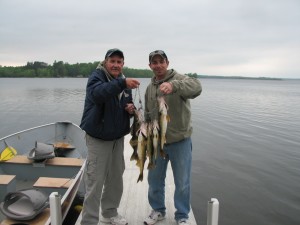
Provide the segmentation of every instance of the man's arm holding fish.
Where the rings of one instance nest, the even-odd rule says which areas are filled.
[[[140,83],[136,80],[132,78],[129,78],[119,77],[108,82],[103,78],[105,77],[101,77],[98,73],[101,73],[98,71],[94,71],[91,76],[91,77],[88,81],[86,89],[86,93],[88,98],[95,103],[101,104],[102,103],[106,101],[109,101],[109,99],[114,97],[119,94],[126,89],[126,88],[131,89],[138,87]]]
[[[184,75],[177,75],[177,78],[168,82],[165,82],[160,85],[160,91],[164,94],[168,94],[172,93],[179,92],[179,95],[186,99],[192,99],[200,95],[202,90],[201,84],[199,80],[196,78],[191,77]]]

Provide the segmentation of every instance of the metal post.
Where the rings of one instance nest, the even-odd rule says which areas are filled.
[[[49,197],[50,203],[50,211],[51,225],[62,225],[62,221],[61,204],[61,198],[58,192],[52,192]]]
[[[208,201],[208,205],[207,220],[207,225],[218,225],[219,209],[219,202],[216,198],[212,198],[210,199],[212,200]]]

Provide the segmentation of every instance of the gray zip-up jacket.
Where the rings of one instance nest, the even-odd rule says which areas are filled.
[[[145,117],[146,121],[152,121],[155,119],[157,119],[159,123],[159,116],[157,96],[163,96],[159,89],[160,84],[164,82],[168,82],[172,84],[173,88],[173,92],[170,94],[164,96],[168,107],[168,113],[170,120],[167,127],[166,138],[166,144],[177,142],[191,136],[192,132],[191,119],[191,111],[190,100],[200,95],[202,90],[201,84],[199,79],[180,74],[172,69],[167,71],[167,76],[162,80],[156,81],[155,76],[151,78],[151,82],[147,87],[145,95]]]

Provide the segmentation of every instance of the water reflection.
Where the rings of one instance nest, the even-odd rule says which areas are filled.
[[[262,224],[267,225],[300,224],[299,212],[300,168],[300,142],[299,138],[300,130],[300,82],[290,81],[263,81],[241,80],[201,79],[203,91],[200,97],[192,100],[192,116],[194,131],[193,136],[192,205],[198,224],[202,225],[206,224],[206,213],[207,201],[214,196],[220,200],[220,225],[240,224],[245,225]],[[20,130],[50,122],[66,120],[79,124],[83,108],[85,93],[86,78],[74,79],[1,79],[0,86],[0,116],[1,120],[0,133],[1,137]],[[150,79],[141,79],[140,93],[144,102],[143,95]],[[133,91],[133,96],[138,95],[137,91]]]

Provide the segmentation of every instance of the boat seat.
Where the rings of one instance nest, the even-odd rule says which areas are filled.
[[[47,165],[64,166],[76,166],[80,167],[83,165],[84,159],[74,158],[60,157],[56,157],[51,159],[46,160],[45,164]],[[4,162],[3,163],[29,164],[32,164],[33,162],[33,161],[28,159],[27,156],[23,155],[17,155],[12,158],[11,159]]]
[[[30,164],[33,162],[26,157],[28,156],[21,155],[17,155],[12,158],[6,161],[2,162],[3,163],[9,163],[24,164]]]
[[[76,166],[81,167],[83,165],[84,161],[84,159],[75,158],[59,157],[54,157],[56,158],[48,159],[46,163],[48,165],[52,165],[69,166]]]
[[[16,176],[14,175],[0,175],[0,185],[6,185],[8,184],[14,180]]]
[[[14,175],[0,175],[0,202],[4,200],[4,197],[7,193],[12,192],[16,190],[16,176]]]
[[[73,181],[73,179],[67,178],[63,178],[45,177],[41,177],[34,183],[33,187],[42,188],[66,188],[70,187],[70,186]]]

